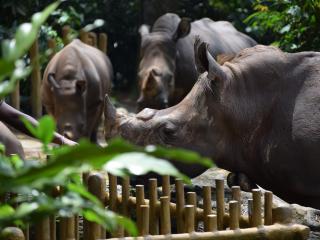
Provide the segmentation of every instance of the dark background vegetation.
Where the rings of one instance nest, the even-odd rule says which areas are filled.
[[[244,32],[263,44],[274,44],[286,51],[318,50],[320,45],[319,29],[320,23],[320,0],[314,0],[303,1],[299,0],[230,0],[226,1],[222,0],[94,0],[70,0],[62,3],[59,8],[50,18],[47,25],[43,26],[40,35],[40,45],[42,50],[46,50],[46,40],[48,36],[58,38],[62,25],[69,25],[77,31],[87,24],[92,23],[96,18],[105,20],[105,25],[95,30],[97,32],[106,32],[109,38],[108,47],[108,52],[115,70],[114,90],[118,91],[135,92],[136,87],[135,83],[139,49],[139,41],[138,28],[143,22],[152,25],[156,18],[167,12],[174,12],[182,16],[188,17],[194,20],[204,17],[208,17],[214,20],[227,20],[232,22],[238,30]],[[17,25],[29,20],[32,13],[41,10],[52,1],[46,0],[1,0],[0,19],[0,39],[12,36]],[[22,95],[29,95],[29,84],[22,82]],[[47,60],[43,59],[43,68]]]

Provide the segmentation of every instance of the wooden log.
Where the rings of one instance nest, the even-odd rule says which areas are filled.
[[[130,180],[128,176],[122,178],[122,193],[121,210],[122,208],[121,212],[123,216],[129,216],[129,205],[130,189]]]
[[[307,240],[309,235],[310,230],[307,226],[296,224],[285,225],[279,224],[275,224],[275,225],[259,227],[260,228],[254,228],[240,229],[236,231],[232,230],[219,231],[213,232],[195,232],[192,234],[187,233],[170,235],[164,235],[148,236],[148,240],[165,240],[169,239],[174,240],[189,240],[193,239],[202,240],[245,240],[252,239],[275,240],[283,239],[298,240]],[[139,237],[135,238],[133,237],[129,237],[124,240],[133,240],[135,239],[140,240],[144,240],[146,237]],[[111,240],[117,240],[115,239],[108,239]]]
[[[211,187],[209,186],[203,186],[203,214],[204,228],[207,229],[208,229],[208,224],[206,216],[211,214],[212,212],[211,194]]]
[[[261,207],[262,207],[261,200],[261,190],[259,189],[253,189],[252,192],[253,205],[252,212],[252,226],[255,227],[261,226],[262,224]]]
[[[185,223],[185,228],[183,232],[191,233],[195,231],[195,216],[194,205],[187,205],[184,207]]]
[[[163,176],[162,177],[162,196],[168,196],[169,198],[169,203],[170,201],[171,196],[170,191],[170,177],[169,175],[165,175]]]
[[[103,202],[105,198],[106,180],[102,174],[98,173],[91,173],[88,178],[88,191],[94,195],[102,202]],[[88,228],[86,232],[87,233],[86,240],[95,240],[101,238],[105,238],[106,236],[105,231],[101,231],[101,226],[97,224],[92,222],[88,222]]]
[[[31,47],[29,52],[31,63],[32,68],[31,81],[31,99],[32,115],[36,118],[37,118],[41,117],[42,113],[41,92],[40,94],[41,82],[41,77],[39,59],[38,41],[37,38]]]
[[[151,235],[155,235],[159,234],[159,224],[157,208],[158,199],[157,186],[157,179],[155,178],[151,179],[149,179],[149,198],[150,214],[149,221],[150,233]]]
[[[18,110],[20,110],[20,84],[21,83],[17,82],[16,83],[15,89],[12,92],[10,96],[10,98],[11,106]]]
[[[205,221],[207,221],[207,225],[205,229],[204,228],[205,232],[210,232],[217,231],[217,215],[213,214],[211,214],[206,216],[207,220]]]
[[[99,36],[99,49],[106,54],[107,54],[107,47],[108,41],[108,37],[106,33],[100,33]]]
[[[1,232],[1,234],[0,239],[9,240],[25,240],[25,238],[24,234],[22,230],[16,227],[5,227]]]
[[[35,239],[38,240],[50,240],[50,220],[48,216],[47,218],[45,218],[40,222],[38,223],[36,228],[35,229]]]
[[[140,235],[143,236],[148,235],[149,233],[149,205],[142,205],[140,206],[141,210],[141,224]]]
[[[232,200],[238,201],[239,205],[238,203],[238,211],[239,211],[238,215],[240,218],[241,214],[241,191],[240,186],[232,186]]]
[[[49,59],[52,59],[55,54],[56,45],[56,41],[53,39],[48,39],[48,42],[47,42],[50,53],[49,54]]]
[[[160,197],[160,234],[165,234],[163,235],[170,234],[171,232],[171,221],[170,216],[169,197],[167,196],[162,196],[164,197]]]
[[[141,205],[145,205],[145,198],[144,189],[144,185],[136,185],[136,198],[137,202],[136,207],[137,225],[139,232],[141,232],[142,226],[142,220]]]
[[[229,207],[230,223],[229,221],[230,228],[231,230],[235,230],[239,228],[239,216],[238,205],[239,205],[238,201],[233,200],[229,202]]]
[[[109,209],[112,211],[116,212],[117,210],[117,177],[112,175],[113,174],[108,174],[109,184],[109,190],[110,196]]]
[[[177,179],[175,180],[176,192],[176,216],[175,216],[177,220],[177,233],[183,233],[185,229],[184,216],[184,207],[185,203],[184,194],[184,188],[183,183],[181,179]]]
[[[64,46],[68,45],[70,42],[70,34],[71,30],[70,26],[64,26],[62,29],[62,39]]]
[[[216,192],[217,200],[216,198],[217,206],[217,218],[218,230],[223,230],[224,226],[224,216],[225,212],[224,197],[224,180],[222,179],[217,179],[215,180],[216,186]]]
[[[273,193],[270,191],[266,191],[264,194],[264,225],[272,225],[272,211],[273,197]]]

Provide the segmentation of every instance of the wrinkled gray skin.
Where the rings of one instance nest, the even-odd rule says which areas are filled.
[[[162,110],[145,109],[136,115],[128,116],[117,113],[108,100],[105,111],[107,118],[111,120],[106,125],[107,139],[117,134],[135,143],[143,145],[150,144],[158,144],[185,148],[197,151],[206,156],[212,157],[217,165],[232,172],[243,173],[252,181],[267,189],[271,190],[286,201],[320,209],[320,180],[319,175],[320,163],[319,159],[320,153],[320,53],[313,52],[285,53],[274,47],[260,45],[243,50],[231,62],[227,62],[221,67],[207,51],[205,45],[197,41],[195,45],[197,56],[197,68],[201,74],[197,82],[189,94],[178,104],[170,108]],[[188,166],[188,176],[197,175],[201,169]]]
[[[4,123],[0,121],[0,143],[4,145],[5,147],[5,155],[8,156],[15,154],[19,155],[21,159],[25,159],[25,156],[23,148],[20,141],[17,138],[8,128]]]
[[[42,101],[48,113],[54,117],[57,123],[58,132],[70,139],[77,141],[81,137],[87,137],[96,143],[97,139],[97,129],[103,109],[103,101],[105,94],[110,92],[111,84],[113,76],[113,72],[111,64],[109,60],[105,54],[97,49],[83,43],[76,39],[55,55],[48,65],[45,71],[41,91],[42,97]]]
[[[140,52],[141,58],[139,66],[138,76],[140,96],[137,101],[139,111],[146,107],[157,109],[162,109],[180,102],[187,94],[197,80],[197,72],[195,66],[193,43],[196,36],[200,36],[205,41],[210,44],[210,53],[215,57],[221,54],[236,54],[242,49],[256,45],[255,41],[246,35],[236,30],[231,23],[224,21],[215,22],[207,18],[205,18],[190,23],[188,19],[182,18],[175,14],[167,13],[159,18],[154,24],[151,33],[146,25],[141,26],[140,30],[141,38],[141,43]]]

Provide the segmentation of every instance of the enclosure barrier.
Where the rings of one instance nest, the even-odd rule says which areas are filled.
[[[276,239],[301,240],[307,239],[309,234],[309,227],[292,223],[292,213],[290,208],[286,207],[272,208],[273,202],[272,192],[266,191],[262,202],[262,194],[260,189],[252,189],[252,199],[248,199],[248,212],[247,216],[242,215],[241,196],[240,187],[232,187],[232,199],[227,205],[224,200],[224,180],[217,179],[215,192],[216,198],[216,211],[212,207],[212,190],[210,186],[203,186],[202,205],[197,201],[198,197],[195,192],[185,192],[182,180],[175,179],[175,196],[170,196],[170,177],[164,176],[162,180],[161,192],[158,187],[157,179],[153,178],[148,180],[148,189],[143,185],[135,185],[135,196],[130,196],[130,178],[123,178],[120,185],[117,178],[109,174],[109,186],[106,188],[106,177],[100,173],[83,174],[84,182],[87,186],[89,191],[93,194],[107,207],[123,216],[130,218],[136,222],[140,240],[145,238],[154,240],[167,239],[183,240],[190,239],[210,239],[227,240],[236,239],[240,240],[251,239],[276,240]],[[82,239],[86,240],[111,239],[133,239],[122,227],[110,234],[98,224],[81,219],[77,216],[69,218],[60,218],[58,223],[53,216],[42,221],[36,228],[36,240],[56,240],[58,235],[60,240],[77,240]],[[82,223],[82,230],[80,234],[79,222]]]
[[[42,79],[41,68],[39,61],[40,57],[39,52],[39,48],[38,39],[36,39],[29,51],[29,55],[31,64],[33,66],[31,76],[31,94],[30,99],[32,114],[34,117],[38,118],[42,116],[42,105],[40,93]],[[108,38],[106,33],[100,33],[98,37],[96,33],[92,32],[86,32],[80,29],[79,36],[80,40],[87,44],[95,47],[107,54],[107,42]],[[20,110],[20,86],[19,81],[10,96],[10,104],[15,108]],[[61,31],[63,44],[66,46],[71,40],[71,28],[68,26],[64,26]],[[56,48],[56,43],[54,39],[48,39],[47,45],[49,50],[49,60],[54,56]]]

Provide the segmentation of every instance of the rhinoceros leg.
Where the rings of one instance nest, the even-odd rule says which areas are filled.
[[[0,123],[0,143],[4,145],[5,147],[5,154],[8,156],[12,155],[10,154],[15,154],[19,155],[21,159],[25,159],[24,151],[20,142],[14,134],[1,122]]]
[[[242,191],[251,192],[251,190],[257,188],[258,186],[248,178],[245,174],[241,173],[229,173],[227,177],[227,183],[230,188],[233,186],[240,186],[240,187]]]

